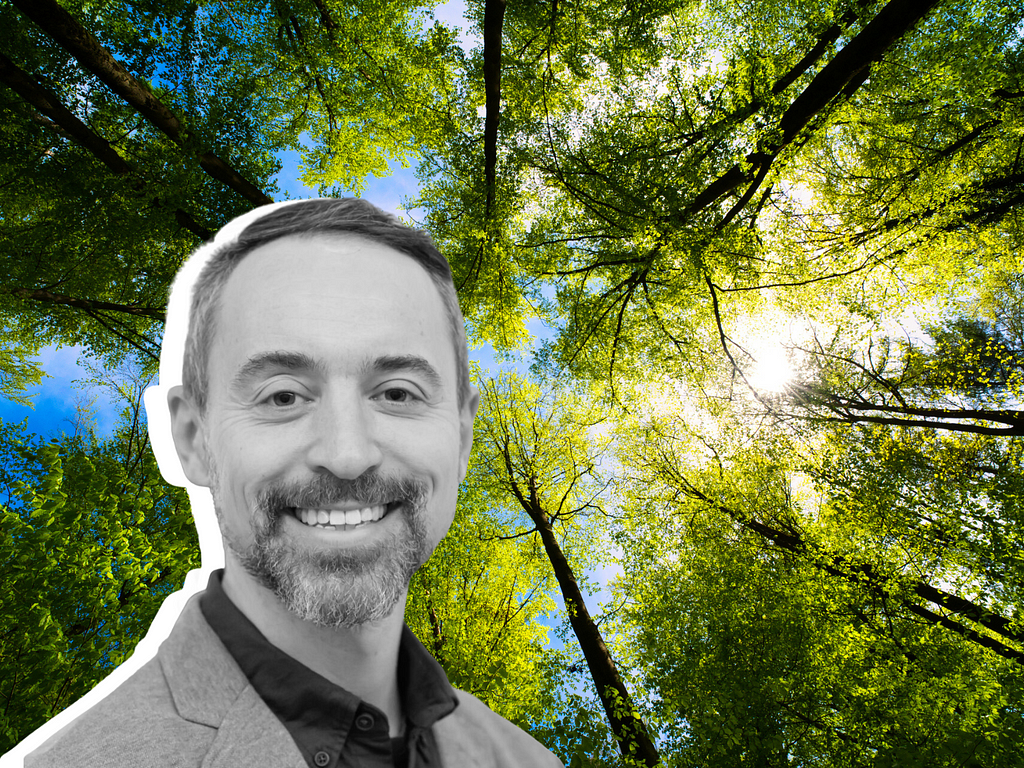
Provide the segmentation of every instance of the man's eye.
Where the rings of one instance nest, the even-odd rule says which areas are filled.
[[[285,391],[274,393],[268,400],[274,405],[280,407],[286,407],[294,405],[297,401],[297,396],[294,392]]]
[[[383,393],[383,398],[389,402],[402,403],[411,402],[414,398],[407,390],[398,388],[388,388]]]

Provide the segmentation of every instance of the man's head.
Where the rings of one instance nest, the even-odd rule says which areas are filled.
[[[319,200],[287,205],[248,225],[237,239],[213,255],[195,284],[184,368],[184,386],[169,393],[174,441],[189,480],[211,488],[226,549],[228,574],[267,589],[301,619],[328,626],[354,626],[387,616],[405,592],[412,573],[428,557],[453,520],[458,484],[466,470],[478,393],[469,384],[462,324],[448,266],[424,234],[410,230],[363,201]]]
[[[208,360],[211,341],[216,333],[217,310],[224,285],[240,261],[254,250],[277,239],[290,236],[309,237],[316,235],[359,235],[387,246],[412,258],[429,274],[442,298],[450,326],[451,339],[458,364],[458,390],[460,406],[466,403],[470,389],[468,354],[463,319],[448,262],[435,246],[427,233],[404,225],[398,218],[379,209],[367,201],[354,198],[319,198],[279,207],[247,226],[236,239],[216,251],[208,260],[193,287],[181,381],[186,393],[203,412],[206,406]]]

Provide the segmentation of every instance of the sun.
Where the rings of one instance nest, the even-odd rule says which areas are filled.
[[[752,353],[755,363],[752,370],[747,379],[751,386],[758,391],[781,393],[793,382],[795,372],[790,362],[786,349],[776,344],[765,344]]]

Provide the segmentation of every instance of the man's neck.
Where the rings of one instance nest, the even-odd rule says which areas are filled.
[[[256,582],[236,563],[228,562],[222,581],[224,591],[234,604],[274,646],[331,682],[341,687],[384,712],[388,719],[391,736],[401,735],[404,729],[404,721],[397,681],[398,653],[404,614],[405,598],[404,594],[390,615],[381,621],[354,628],[325,628],[302,620],[286,608],[274,594]]]

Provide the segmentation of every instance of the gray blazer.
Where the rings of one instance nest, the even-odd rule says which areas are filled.
[[[201,614],[197,594],[189,600],[175,626],[154,657],[112,693],[25,758],[25,768],[170,768],[201,767],[206,768],[308,768],[288,731],[258,695]],[[556,757],[532,737],[493,712],[472,695],[459,690],[456,710],[433,726],[444,768],[563,768]]]

